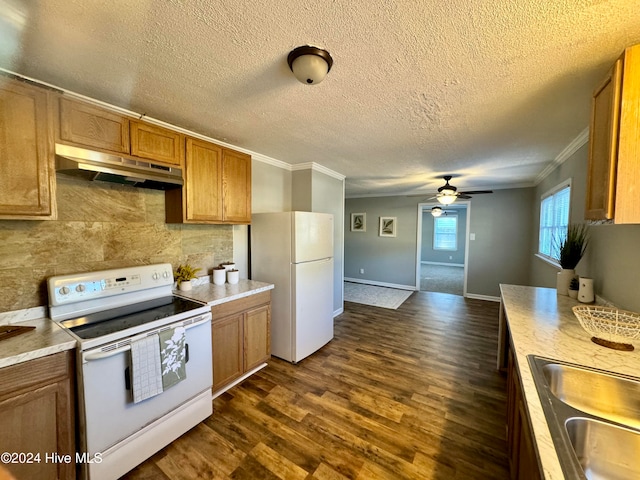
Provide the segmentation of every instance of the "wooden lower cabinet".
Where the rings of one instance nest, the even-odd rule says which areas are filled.
[[[213,392],[217,392],[257,366],[267,361],[270,357],[270,316],[271,312],[270,301],[270,292],[267,291],[212,307],[212,350],[213,372]]]
[[[507,442],[510,467],[510,476],[512,480],[541,480],[543,477],[540,471],[532,432],[522,391],[521,383],[519,377],[513,354],[513,348],[510,348],[508,358],[508,378],[507,383],[508,393],[507,416]]]
[[[18,479],[76,479],[75,452],[75,395],[74,382],[75,362],[72,350],[48,356],[0,369],[0,451],[17,455],[22,454],[24,458],[16,458],[19,462],[3,462],[2,466],[8,470]],[[69,463],[62,458],[68,454]],[[58,454],[57,459],[51,456]]]

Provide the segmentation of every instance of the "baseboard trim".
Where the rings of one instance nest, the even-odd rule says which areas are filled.
[[[443,266],[460,267],[464,267],[464,264],[451,263],[441,262],[421,261],[421,265],[439,265]]]
[[[400,289],[404,290],[408,290],[415,291],[418,289],[413,285],[409,285],[395,284],[383,282],[380,282],[369,280],[358,279],[354,278],[346,277],[344,279],[345,282],[349,282],[369,285]]]
[[[339,315],[343,313],[344,311],[344,307],[343,307],[336,310],[333,312],[333,316],[334,318]]]
[[[500,302],[500,297],[482,295],[476,294],[472,294],[468,293],[464,296],[467,298],[496,302]]]

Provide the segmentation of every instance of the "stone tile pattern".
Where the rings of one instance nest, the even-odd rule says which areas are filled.
[[[187,262],[202,269],[199,275],[210,274],[214,266],[233,259],[233,231],[230,225],[185,225],[165,223],[165,192],[99,182],[89,182],[58,174],[57,183],[58,221],[0,221],[0,312],[36,307],[48,304],[46,280],[50,276],[138,265],[169,262],[174,266]]]

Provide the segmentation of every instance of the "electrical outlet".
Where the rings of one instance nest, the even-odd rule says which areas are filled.
[[[364,274],[364,270],[362,267],[360,270],[360,274]]]
[[[470,239],[471,241],[475,241],[476,237],[475,233],[470,233]]]
[[[451,256],[449,256],[449,260],[452,260],[453,257]]]

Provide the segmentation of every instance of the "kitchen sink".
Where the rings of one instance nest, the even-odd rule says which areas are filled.
[[[541,357],[529,355],[528,360],[543,409],[562,469],[567,479],[586,479],[591,480],[640,478],[640,463],[636,462],[640,455],[640,379]]]
[[[587,479],[610,479],[623,480],[640,478],[640,465],[637,460],[637,456],[640,451],[640,432],[592,419],[584,418],[571,418],[566,421],[565,426],[574,451]]]
[[[636,428],[640,428],[640,381],[614,375],[600,371],[558,363],[547,363],[542,368],[543,374],[551,392],[558,399],[572,407],[595,416]]]

